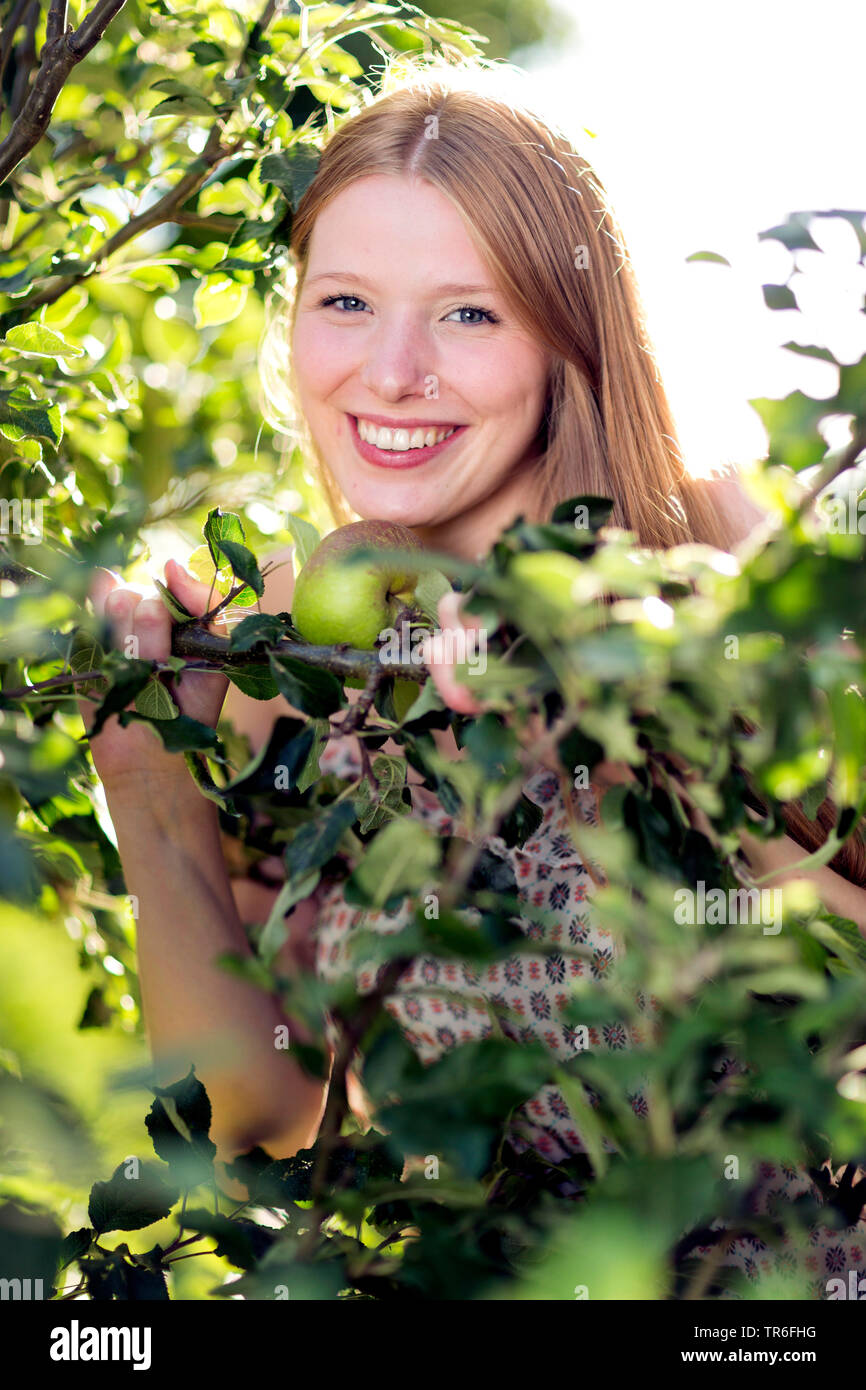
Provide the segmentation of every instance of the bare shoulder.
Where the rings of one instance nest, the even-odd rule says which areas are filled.
[[[736,544],[748,537],[755,527],[766,520],[767,514],[748,496],[737,473],[733,471],[730,473],[700,480],[700,485],[705,488],[717,512],[725,517],[732,535],[736,538]]]

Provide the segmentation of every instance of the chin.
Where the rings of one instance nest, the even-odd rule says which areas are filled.
[[[408,527],[422,526],[430,524],[430,509],[416,498],[393,496],[388,488],[382,487],[378,492],[365,491],[363,495],[354,497],[345,493],[350,508],[363,520],[378,520],[399,523]]]

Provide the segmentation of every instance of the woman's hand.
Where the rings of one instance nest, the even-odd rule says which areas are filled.
[[[136,590],[124,587],[116,575],[102,568],[97,571],[90,593],[95,612],[108,618],[114,645],[142,660],[165,660],[171,653],[172,616],[158,595],[144,596]],[[112,715],[100,733],[89,742],[98,775],[107,789],[121,785],[135,786],[136,779],[145,779],[150,787],[154,781],[188,775],[183,759],[164,750],[153,730],[135,722],[123,728]],[[180,681],[172,682],[171,693],[181,712],[213,728],[217,725],[229,681],[221,673],[187,672]],[[208,610],[210,588],[193,577],[173,559],[165,565],[166,585],[190,613],[200,616]],[[220,631],[215,622],[210,630]]]
[[[421,656],[444,703],[461,714],[477,717],[495,706],[494,702],[485,701],[479,692],[477,696],[457,681],[455,653],[473,651],[475,639],[472,635],[482,630],[483,624],[476,615],[461,612],[462,595],[454,590],[443,595],[438,604],[440,630],[421,643]],[[545,727],[540,715],[533,710],[526,721],[524,734],[526,746],[536,750],[538,763],[558,773],[561,769],[554,749],[547,747],[544,741]]]
[[[438,601],[440,631],[424,639],[420,646],[421,659],[428,668],[431,677],[444,703],[460,714],[479,715],[484,712],[485,704],[473,696],[466,687],[458,683],[455,676],[455,651],[468,651],[470,642],[466,634],[479,631],[482,626],[480,619],[473,614],[460,614],[461,594],[451,590]]]

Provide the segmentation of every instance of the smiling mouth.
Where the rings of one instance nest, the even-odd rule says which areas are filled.
[[[386,467],[414,467],[435,457],[469,426],[457,424],[428,425],[415,423],[405,426],[384,426],[365,418],[349,414],[354,442],[358,450],[367,461]]]

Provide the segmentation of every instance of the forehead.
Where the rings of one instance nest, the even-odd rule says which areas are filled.
[[[432,274],[437,282],[459,278],[492,285],[491,273],[459,210],[443,193],[423,179],[379,174],[359,178],[336,194],[317,216],[310,239],[306,280],[329,269],[339,273],[408,273],[413,279],[429,282]]]

